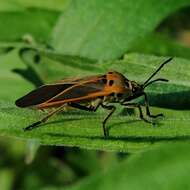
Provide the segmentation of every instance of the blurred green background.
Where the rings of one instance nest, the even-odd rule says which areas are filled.
[[[73,189],[89,190],[135,189],[190,189],[189,181],[190,161],[189,145],[190,135],[190,22],[190,0],[171,0],[163,1],[149,0],[145,1],[139,0],[134,1],[130,0],[92,0],[88,1],[82,0],[49,0],[45,1],[39,0],[0,0],[0,137],[0,190],[20,189],[27,190],[35,190],[40,189],[44,190]],[[118,111],[108,123],[110,134],[110,139],[104,139],[102,133],[101,122],[105,113],[102,109],[95,113],[88,113],[78,110],[70,110],[53,118],[46,124],[40,128],[28,133],[23,132],[22,128],[38,120],[46,114],[35,110],[16,108],[14,101],[36,87],[43,84],[69,77],[105,73],[111,69],[121,72],[128,78],[142,83],[168,57],[175,57],[157,76],[168,78],[170,82],[166,84],[160,83],[150,86],[147,90],[150,99],[151,111],[155,113],[164,113],[165,117],[158,121],[158,125],[154,127],[138,120],[138,116],[135,110],[127,110],[118,106]],[[143,98],[137,100],[143,104]]]

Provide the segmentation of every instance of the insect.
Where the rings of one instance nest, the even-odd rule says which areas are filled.
[[[104,137],[108,137],[108,131],[106,127],[106,123],[116,109],[113,103],[118,103],[123,106],[128,107],[138,108],[140,118],[146,122],[152,123],[151,121],[145,118],[143,114],[141,105],[138,103],[134,103],[130,101],[133,100],[143,95],[145,99],[146,115],[151,118],[156,118],[164,115],[162,114],[153,115],[150,113],[147,95],[144,91],[145,88],[151,84],[158,81],[168,82],[168,80],[163,78],[159,78],[151,80],[161,69],[164,65],[172,60],[172,58],[169,58],[161,64],[157,70],[142,84],[130,80],[120,73],[115,71],[108,71],[106,75],[101,75],[89,76],[81,78],[74,78],[62,80],[53,84],[44,85],[30,92],[16,101],[15,104],[19,107],[25,108],[26,107],[34,107],[38,109],[57,108],[50,112],[47,116],[36,122],[24,128],[24,131],[32,130],[48,120],[52,116],[56,113],[60,112],[67,106],[83,110],[95,112],[99,107],[101,107],[109,111],[108,115],[105,118],[102,123]]]

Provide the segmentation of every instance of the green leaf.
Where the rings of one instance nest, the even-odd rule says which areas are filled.
[[[166,36],[158,34],[154,34],[146,36],[144,39],[143,39],[137,42],[138,43],[131,48],[131,52],[137,52],[141,53],[152,54],[160,56],[170,56],[181,57],[189,59],[190,57],[190,48],[187,47],[173,40]]]
[[[52,35],[52,42],[55,48],[61,53],[82,56],[101,60],[118,58],[131,48],[134,44],[142,38],[151,33],[162,20],[175,11],[190,4],[190,1],[184,0],[179,1],[177,0],[171,0],[167,1],[167,5],[161,1],[153,0],[137,0],[135,3],[131,0],[126,1],[122,0],[117,1],[113,0],[93,0],[89,1],[83,0],[78,1],[73,1],[64,12],[57,24]]]
[[[151,125],[139,120],[138,115],[129,115],[118,105],[118,110],[108,122],[107,125],[109,129],[110,138],[105,140],[102,131],[101,122],[106,115],[106,111],[101,109],[95,113],[91,113],[75,110],[76,111],[69,110],[50,119],[47,123],[36,129],[29,132],[23,132],[23,128],[37,121],[48,114],[38,111],[13,107],[13,102],[6,101],[2,101],[0,108],[0,135],[35,140],[40,143],[46,145],[55,145],[76,146],[88,149],[93,149],[128,152],[136,152],[144,149],[156,144],[163,142],[188,140],[190,134],[189,121],[190,112],[182,110],[175,110],[159,108],[151,108],[152,114],[164,113],[165,118],[159,121],[155,128]],[[188,108],[190,104],[189,99],[189,91],[190,87],[189,78],[189,69],[190,65],[188,60],[174,58],[174,60],[163,68],[160,72],[157,77],[169,78],[170,82],[166,84],[161,83],[152,85],[152,87],[146,88],[150,96],[151,104],[164,107],[175,108]],[[124,74],[127,78],[141,82],[146,80],[166,58],[136,54],[127,54],[123,60],[114,61],[103,64],[100,63],[96,65],[99,73],[87,67],[83,70],[75,65],[65,66],[63,67],[62,63],[57,62],[58,68],[56,68],[52,72],[60,71],[57,74],[57,81],[61,77],[69,74],[76,77],[81,71],[85,74],[93,74],[106,73],[108,69],[114,69]],[[45,64],[48,69],[48,62],[43,62],[36,65]],[[55,58],[65,58],[57,56]],[[9,97],[10,91],[7,91]]]
[[[45,2],[42,0],[35,1],[31,0],[16,0],[17,3],[26,8],[34,7],[37,8],[46,9],[53,10],[62,11],[69,5],[71,0],[46,0]]]
[[[6,190],[10,190],[13,188],[12,185],[13,187],[12,183],[13,185],[14,175],[13,170],[6,168],[2,168],[1,166],[0,173],[0,179],[1,189]]]
[[[63,11],[65,7],[69,6],[70,0],[46,0],[46,2],[45,2],[42,0],[35,1],[31,0],[1,0],[0,5],[0,11],[13,11],[24,10],[28,8],[38,8],[43,9],[56,10]]]
[[[28,139],[33,139],[42,144],[47,145],[53,145],[76,146],[88,149],[95,149],[111,151],[132,152],[136,152],[157,143],[163,142],[188,140],[190,135],[189,120],[190,111],[176,111],[164,109],[151,109],[153,113],[164,113],[166,117],[163,121],[160,121],[158,125],[154,127],[151,125],[139,120],[138,116],[130,116],[116,113],[108,123],[110,138],[105,140],[103,136],[103,130],[102,132],[101,122],[106,113],[101,110],[96,113],[88,113],[80,111],[72,112],[67,111],[60,115],[55,116],[49,120],[50,121],[37,129],[24,133],[23,128],[37,121],[47,114],[16,108],[7,103],[8,104],[1,104],[0,115],[1,119],[0,128],[0,135]]]
[[[188,189],[190,188],[189,181],[189,174],[190,166],[189,162],[190,156],[189,149],[190,145],[188,141],[188,143],[175,143],[161,146],[153,150],[139,154],[134,155],[124,161],[116,166],[107,171],[103,173],[98,174],[80,182],[76,185],[70,188],[66,188],[69,190],[89,190],[87,189],[96,190],[113,190],[117,189],[122,190],[130,189],[141,190],[151,189],[158,190],[166,190],[170,189],[175,190]],[[49,190],[55,190],[58,188],[49,188]]]
[[[12,72],[12,70],[16,68],[25,69],[25,67],[22,62],[18,57],[18,51],[14,50],[8,54],[2,55],[0,55],[0,87],[4,90],[0,90],[0,97],[1,101],[6,101],[11,102],[12,106],[14,103],[14,102],[16,99],[27,91],[28,91],[35,87],[34,86],[27,82],[23,80],[20,76],[15,73]]]
[[[0,3],[0,11],[11,11],[9,10],[14,11],[19,11],[24,9],[18,5],[19,4],[12,2],[14,1],[10,1],[2,0]]]
[[[32,48],[29,47],[25,48],[21,48],[19,53],[21,58],[27,66],[31,70],[33,71],[33,75],[35,74],[39,79],[43,83],[51,82],[54,80],[59,80],[63,78],[63,76],[65,77],[69,77],[71,73],[79,72],[82,75],[86,73],[87,74],[93,70],[94,72],[97,71],[98,66],[97,68],[94,64],[91,64],[96,62],[97,61],[91,59],[74,56],[64,55],[58,54],[51,50],[47,50],[36,48]],[[27,79],[31,81],[31,77],[27,77],[29,78]],[[35,85],[39,84],[34,81]],[[63,68],[64,65],[64,70]]]
[[[29,35],[33,36],[36,40],[41,41],[46,41],[49,37],[49,35],[59,15],[59,13],[55,11],[51,11],[36,9],[29,9],[31,10],[21,11],[12,11],[14,12],[2,11],[0,13],[0,29],[1,27],[0,34],[0,41],[14,41],[19,40],[25,35]]]

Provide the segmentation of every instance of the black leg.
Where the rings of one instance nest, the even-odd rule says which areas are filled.
[[[39,121],[32,124],[25,128],[24,127],[24,131],[28,131],[33,129],[39,127],[40,124],[44,123],[53,115],[62,110],[65,106],[64,104],[63,106],[61,106],[55,110],[51,112],[45,117]],[[100,103],[95,106],[88,107],[77,103],[69,103],[68,105],[72,107],[87,111],[93,111],[95,112],[98,108],[100,104]]]
[[[148,98],[146,93],[142,94],[144,95],[145,101],[146,112],[147,116],[148,116],[152,118],[156,118],[161,116],[165,116],[161,113],[162,114],[153,115],[151,114],[149,109]]]
[[[115,106],[111,105],[108,106],[106,105],[101,104],[102,108],[109,110],[112,110],[110,112],[105,118],[102,123],[103,127],[103,131],[104,135],[105,138],[109,136],[109,134],[106,128],[106,123],[112,114],[115,112],[116,108]]]
[[[78,103],[69,103],[68,105],[74,108],[81,109],[79,110],[91,111],[95,112],[98,108],[100,105],[100,103],[95,106],[90,106],[90,107],[82,105]]]
[[[127,107],[136,108],[138,108],[139,112],[139,117],[143,120],[148,123],[152,123],[152,122],[144,118],[142,110],[141,105],[137,103],[129,103],[128,102],[120,104]]]
[[[95,112],[99,107],[101,104],[102,108],[109,110],[111,110],[110,112],[103,121],[102,123],[103,127],[103,131],[104,135],[105,138],[109,136],[108,133],[108,131],[106,129],[106,123],[109,118],[114,112],[116,108],[114,107],[116,106],[111,106],[103,105],[102,103],[98,103],[96,106],[92,106],[88,107],[77,103],[70,103],[69,106],[83,110],[87,111],[91,111]]]
[[[44,123],[52,116],[63,109],[65,106],[66,105],[63,105],[59,107],[55,110],[51,112],[45,117],[39,121],[32,124],[25,128],[24,127],[24,131],[28,131],[33,129],[39,127],[40,124]]]

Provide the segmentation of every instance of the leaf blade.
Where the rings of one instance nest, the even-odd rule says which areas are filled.
[[[52,43],[56,50],[63,54],[76,55],[102,60],[114,59],[120,57],[134,45],[140,39],[152,32],[161,21],[171,13],[185,6],[189,5],[189,1],[180,1],[174,0],[167,1],[167,7],[164,3],[153,0],[146,1],[140,0],[134,5],[133,1],[122,1],[124,0],[116,1],[103,1],[99,0],[89,1],[82,0],[80,1],[72,2],[60,18],[52,34]]]
[[[190,130],[188,126],[190,113],[189,110],[178,110],[164,109],[167,107],[176,109],[183,108],[185,102],[187,107],[190,103],[187,101],[189,96],[189,69],[190,65],[188,60],[180,59],[175,58],[172,62],[165,67],[163,69],[159,74],[162,77],[166,77],[171,80],[170,83],[164,85],[159,83],[158,87],[154,85],[146,91],[149,93],[153,105],[164,107],[164,108],[151,108],[151,112],[154,114],[161,113],[165,114],[165,119],[161,121],[155,129],[150,125],[139,120],[137,114],[131,116],[127,114],[127,112],[118,106],[118,110],[113,117],[107,124],[110,134],[110,139],[104,140],[101,122],[107,113],[100,109],[97,113],[90,113],[76,110],[76,111],[69,110],[61,115],[58,115],[51,119],[43,126],[37,129],[27,133],[26,133],[21,129],[37,121],[47,114],[38,111],[26,109],[20,109],[13,106],[13,102],[3,100],[2,105],[0,107],[0,115],[1,119],[0,124],[0,135],[20,138],[25,139],[33,139],[45,145],[56,145],[75,146],[87,149],[95,149],[111,151],[135,152],[142,151],[148,148],[152,145],[164,142],[177,141],[184,141],[189,140]],[[136,54],[127,54],[125,58],[122,60],[108,62],[104,64],[99,63],[97,64],[98,72],[103,73],[109,69],[116,69],[127,76],[130,80],[138,80],[142,82],[156,69],[165,58],[159,57]],[[60,70],[60,75],[57,74],[58,79],[66,74],[74,75],[76,77],[81,71],[85,74],[97,74],[95,70],[88,69],[86,70],[71,65],[65,70],[66,66],[63,67],[62,63],[57,69]],[[43,64],[39,70],[39,73],[43,72]],[[44,62],[45,65],[48,69],[48,62]],[[187,90],[187,95],[184,94],[184,89]],[[166,98],[167,93],[172,94]],[[153,94],[156,98],[152,99]],[[7,91],[8,95],[11,91]],[[56,69],[53,72],[56,72]]]
[[[190,166],[188,161],[190,156],[188,151],[188,154],[186,149],[189,149],[189,143],[175,143],[159,146],[155,149],[139,154],[133,155],[130,157],[109,170],[90,177],[67,190],[71,190],[89,189],[104,190],[108,189],[113,190],[117,188],[122,190],[126,189],[151,189],[154,185],[154,189],[170,189],[179,190],[182,188],[189,188],[188,177],[188,169]],[[136,182],[138,178],[138,183]]]

